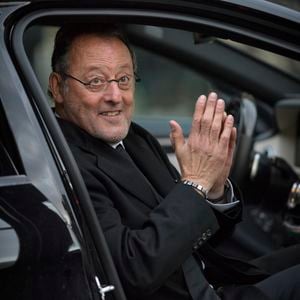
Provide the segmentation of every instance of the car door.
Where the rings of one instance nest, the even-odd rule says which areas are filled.
[[[72,178],[72,183],[66,173],[66,169],[46,128],[39,112],[39,108],[33,103],[27,85],[22,82],[19,76],[19,71],[7,46],[11,41],[9,37],[11,28],[15,25],[12,21],[7,27],[1,26],[0,39],[1,48],[0,55],[0,187],[0,284],[1,288],[0,297],[4,299],[105,299],[106,293],[114,291],[110,299],[125,299],[99,225],[89,202],[84,202],[85,194],[75,194],[72,184],[79,186],[83,185],[80,181],[76,183],[76,173]],[[19,7],[7,3],[0,6],[0,21],[2,25],[11,17],[11,13]],[[66,156],[70,155],[67,151]]]

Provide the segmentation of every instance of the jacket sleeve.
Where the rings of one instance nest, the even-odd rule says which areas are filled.
[[[233,201],[239,200],[238,204],[227,210],[222,212],[212,207],[212,209],[220,225],[220,229],[214,240],[222,240],[232,233],[236,224],[242,220],[242,216],[243,202],[242,195],[238,187],[234,182],[235,181],[230,180],[233,188]],[[169,171],[171,175],[175,180],[180,181],[180,175],[176,168],[171,164],[167,155],[157,140],[143,128],[136,124],[135,125],[135,130],[141,135],[143,135],[148,142],[149,147],[151,147],[153,152],[156,156],[162,160],[166,167]]]

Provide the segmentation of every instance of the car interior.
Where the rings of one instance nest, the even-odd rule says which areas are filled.
[[[188,134],[195,101],[199,95],[215,91],[226,101],[227,112],[234,115],[238,133],[238,141],[231,177],[240,187],[246,207],[244,214],[244,220],[236,229],[230,242],[234,247],[229,250],[233,253],[250,259],[270,252],[275,249],[299,242],[300,236],[300,219],[297,195],[295,207],[289,209],[287,205],[292,185],[299,180],[299,113],[300,109],[299,96],[300,79],[288,73],[294,71],[288,68],[284,71],[277,66],[292,66],[299,69],[299,62],[264,50],[259,59],[251,54],[262,50],[251,46],[198,32],[162,25],[124,24],[122,26],[135,50],[137,57],[138,75],[141,79],[136,88],[136,104],[134,121],[143,126],[158,138],[174,165],[178,167],[169,139],[169,119],[175,119],[183,125],[184,133]],[[54,36],[59,26],[55,22],[45,24],[35,24],[26,30],[24,40],[26,53],[45,96],[47,95],[47,82],[50,71],[50,60]],[[273,65],[262,60],[270,55]],[[51,99],[47,98],[48,103],[51,107]],[[291,98],[287,99],[287,90]]]

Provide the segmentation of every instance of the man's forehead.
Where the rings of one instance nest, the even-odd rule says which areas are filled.
[[[86,51],[90,50],[93,45],[95,48],[100,47],[104,47],[111,46],[112,44],[116,47],[120,47],[126,49],[129,54],[129,50],[128,48],[120,38],[113,36],[109,36],[93,34],[88,33],[86,34],[82,34],[76,37],[73,41],[71,45],[70,50],[74,50],[78,51],[80,49]]]
[[[83,73],[92,72],[94,71],[102,73],[119,72],[131,72],[134,67],[132,57],[128,48],[118,37],[104,36],[93,34],[85,34],[77,37],[74,40],[69,50],[68,60],[69,62],[69,71],[73,71]]]
[[[114,58],[118,55],[125,65],[132,64],[132,58],[129,50],[122,40],[117,37],[111,36],[104,36],[93,34],[85,34],[79,36],[75,38],[69,50],[70,56],[71,59],[78,58],[81,60],[85,58],[101,58],[110,56]]]
[[[91,64],[86,66],[87,67],[89,71],[96,71],[100,70],[101,72],[101,70],[106,71],[104,70],[108,69],[108,67],[104,65],[105,66],[99,65],[95,65]],[[126,63],[121,63],[117,65],[117,67],[120,71],[124,70],[125,71],[131,68],[132,66],[132,64],[130,63],[128,63],[124,62]]]

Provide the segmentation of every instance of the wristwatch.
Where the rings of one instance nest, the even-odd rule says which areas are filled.
[[[193,187],[195,189],[206,199],[208,198],[208,191],[201,185],[191,181],[187,180],[183,180],[182,183],[189,186]]]

